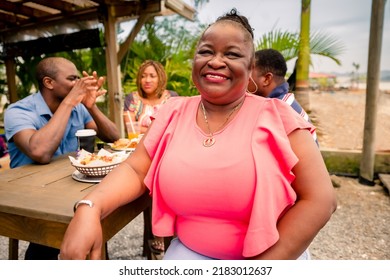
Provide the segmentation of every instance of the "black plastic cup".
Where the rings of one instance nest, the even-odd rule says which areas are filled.
[[[93,153],[95,150],[95,143],[96,131],[92,129],[84,129],[82,130],[78,130],[75,135],[78,139],[78,149],[81,150],[83,149],[91,153]]]

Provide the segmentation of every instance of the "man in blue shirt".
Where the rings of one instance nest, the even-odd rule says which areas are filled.
[[[4,123],[10,158],[10,167],[13,168],[31,163],[48,164],[54,157],[77,150],[78,144],[75,134],[78,129],[94,129],[101,140],[107,142],[113,142],[119,139],[120,134],[115,124],[100,111],[96,104],[96,98],[107,92],[101,88],[104,82],[104,77],[98,77],[95,71],[91,76],[84,72],[81,78],[75,65],[70,61],[61,57],[51,57],[43,59],[37,66],[36,73],[39,88],[38,92],[10,105],[5,112]],[[26,253],[25,259],[56,259],[58,254],[59,250],[41,245],[30,243]]]
[[[299,114],[307,121],[311,122],[309,116],[296,100],[294,94],[289,91],[289,85],[286,81],[285,78],[287,71],[287,65],[283,56],[279,51],[272,49],[263,49],[255,52],[255,67],[252,73],[252,78],[248,86],[248,90],[255,95],[271,98],[277,98],[287,103]],[[312,131],[313,138],[318,145],[317,135],[316,135],[315,131]]]

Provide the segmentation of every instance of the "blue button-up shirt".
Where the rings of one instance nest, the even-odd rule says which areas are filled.
[[[10,105],[6,110],[4,116],[4,120],[5,132],[8,143],[8,147],[10,156],[10,167],[12,168],[28,164],[35,162],[17,148],[12,138],[17,133],[25,129],[33,129],[38,130],[43,127],[49,122],[53,115],[43,98],[41,93],[38,92]],[[78,146],[77,139],[75,136],[77,130],[85,128],[85,126],[88,122],[92,121],[92,117],[82,103],[73,108],[70,116],[64,135],[58,148],[54,154],[54,157],[71,152],[76,151]]]

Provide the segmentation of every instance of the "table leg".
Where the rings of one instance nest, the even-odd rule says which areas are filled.
[[[144,227],[143,246],[143,256],[144,256],[149,260],[153,259],[152,258],[152,256],[151,251],[149,247],[148,240],[153,239],[154,237],[151,226],[151,206],[150,206],[143,211]]]
[[[9,238],[9,260],[18,260],[18,256],[19,240],[17,239]]]
[[[102,251],[102,256],[104,256],[103,259],[108,260],[109,260],[108,247],[108,242],[106,242],[104,246],[103,253]]]

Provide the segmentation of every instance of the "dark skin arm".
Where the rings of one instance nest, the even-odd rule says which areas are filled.
[[[141,140],[135,152],[105,177],[92,192],[84,198],[93,201],[94,205],[91,209],[88,205],[80,205],[68,227],[61,246],[61,259],[85,259],[89,255],[91,259],[101,259],[101,249],[103,244],[101,224],[100,221],[111,213],[120,206],[135,200],[145,192],[146,188],[143,182],[151,163],[151,160],[143,144],[143,140]]]
[[[272,259],[276,260],[291,259],[296,259],[307,249],[311,242],[320,230],[327,222],[336,208],[336,198],[330,178],[318,148],[307,130],[296,130],[289,135],[289,139],[292,147],[299,160],[293,170],[296,177],[292,184],[293,188],[297,194],[297,200],[294,206],[290,208],[278,222],[277,227],[279,232],[280,238],[274,245],[253,259]]]

